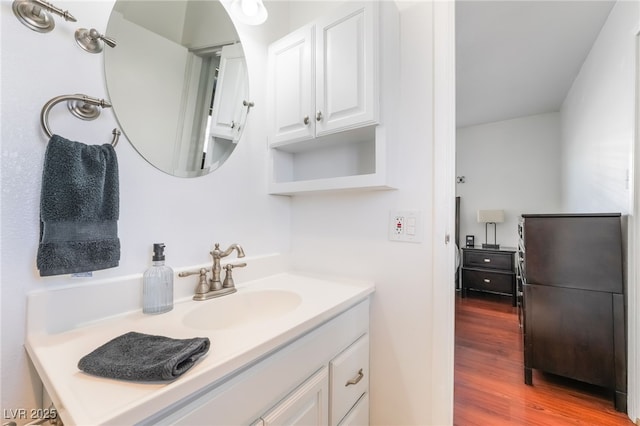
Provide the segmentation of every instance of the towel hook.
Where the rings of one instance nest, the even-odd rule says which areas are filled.
[[[85,120],[93,120],[99,116],[100,110],[96,107],[107,108],[113,106],[109,102],[103,99],[94,98],[81,94],[74,95],[63,95],[55,97],[48,101],[44,106],[41,112],[41,123],[44,131],[50,139],[53,134],[50,129],[48,121],[48,115],[51,108],[58,103],[67,100],[69,109],[72,114],[78,118]],[[118,129],[114,128],[112,132],[113,136],[111,143],[114,147],[117,145],[119,137],[121,133]]]
[[[14,14],[24,25],[33,30],[38,32],[45,33],[51,31],[55,26],[55,22],[50,14],[53,13],[64,18],[66,21],[77,22],[76,18],[68,12],[42,0],[14,0],[12,7]]]

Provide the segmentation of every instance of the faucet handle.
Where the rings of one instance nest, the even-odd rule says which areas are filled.
[[[235,286],[232,275],[232,269],[238,267],[243,267],[247,266],[247,262],[242,262],[244,263],[232,264],[228,264],[224,266],[225,272],[225,277],[223,283],[223,288],[234,288]]]
[[[217,258],[221,258],[222,251],[220,249],[220,245],[219,243],[215,243],[214,245],[214,249],[210,251],[210,255],[214,258],[214,260]]]
[[[195,294],[197,295],[201,294],[205,294],[209,291],[210,287],[208,283],[207,276],[208,268],[202,268],[197,271],[193,271],[181,272],[177,275],[180,277],[184,277],[192,275],[199,274],[199,281],[197,286],[195,290]]]

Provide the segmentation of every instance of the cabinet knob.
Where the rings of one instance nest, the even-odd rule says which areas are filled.
[[[321,121],[323,116],[322,117],[322,113],[321,111],[317,111],[316,116],[316,121]]]
[[[490,263],[491,261],[491,259],[489,258],[485,258],[484,261],[486,263]]]
[[[484,278],[486,279],[482,280],[486,283],[490,283],[492,281],[489,279]]]
[[[306,125],[308,125],[310,121],[309,116],[305,116],[303,120],[303,123]]]

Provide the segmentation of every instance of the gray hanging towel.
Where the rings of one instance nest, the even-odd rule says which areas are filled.
[[[40,206],[40,240],[37,256],[37,265],[41,276],[59,275],[100,270],[118,266],[120,257],[120,243],[117,230],[117,222],[119,215],[119,191],[118,164],[114,148],[111,144],[97,145],[88,145],[78,142],[71,141],[54,134],[48,143],[45,155],[42,182]]]
[[[78,364],[78,368],[86,373],[109,378],[136,381],[163,381],[176,379],[192,367],[198,359],[208,351],[210,346],[210,340],[205,337],[198,337],[187,339],[178,339],[135,332],[129,332],[111,340],[83,357]]]

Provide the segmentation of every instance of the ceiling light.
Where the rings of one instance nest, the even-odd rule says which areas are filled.
[[[250,25],[259,25],[265,22],[268,16],[268,13],[264,5],[262,0],[232,0],[230,6],[230,12],[233,17],[242,23]]]

